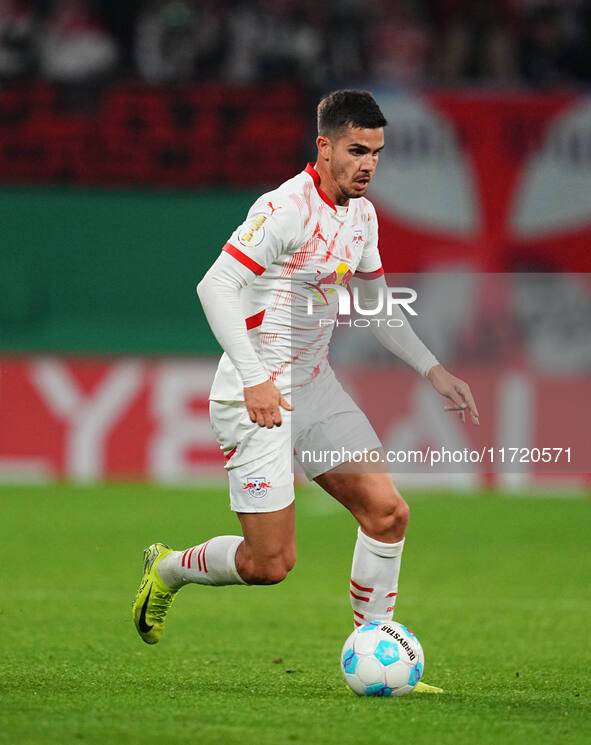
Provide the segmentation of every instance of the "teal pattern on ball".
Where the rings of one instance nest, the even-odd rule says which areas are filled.
[[[358,662],[358,658],[353,649],[348,649],[343,655],[342,662],[343,668],[346,673],[351,674],[355,673],[357,666]]]
[[[423,671],[423,665],[421,662],[417,662],[411,670],[409,677],[409,685],[414,686],[418,683],[422,675]]]
[[[394,642],[383,640],[375,647],[374,655],[385,667],[398,661],[400,657],[398,646]]]
[[[368,686],[367,687],[365,692],[366,696],[378,697],[382,697],[391,696],[392,692],[392,689],[385,685],[381,683],[376,683]]]

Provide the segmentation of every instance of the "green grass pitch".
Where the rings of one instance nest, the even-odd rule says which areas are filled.
[[[300,488],[297,497],[299,558],[295,569],[285,582],[275,587],[185,588],[171,611],[163,641],[153,648],[141,642],[131,622],[130,606],[141,572],[142,547],[158,539],[181,549],[219,533],[236,533],[237,521],[228,509],[225,489],[180,489],[126,484],[84,487],[62,485],[1,487],[2,563],[0,689],[0,742],[14,745],[97,744],[288,745],[400,745],[565,745],[591,742],[590,552],[591,506],[589,499],[501,497],[486,493],[463,496],[409,493],[411,524],[405,550],[396,618],[412,627],[423,643],[426,657],[425,681],[445,687],[445,696],[411,696],[401,699],[359,699],[344,686],[339,667],[339,653],[352,625],[347,586],[356,527],[351,517],[317,489]]]

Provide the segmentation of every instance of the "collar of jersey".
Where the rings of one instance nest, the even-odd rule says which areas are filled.
[[[334,212],[338,214],[338,210],[336,205],[320,187],[320,177],[314,166],[316,165],[310,161],[306,167],[304,172],[311,176],[317,191],[322,200],[332,208]]]

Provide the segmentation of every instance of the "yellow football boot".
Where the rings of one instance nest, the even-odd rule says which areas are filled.
[[[157,565],[163,558],[173,551],[163,543],[155,543],[144,550],[144,573],[132,607],[132,614],[135,625],[142,640],[149,644],[155,644],[161,640],[166,615],[173,601],[177,591],[169,588],[163,583],[157,571]]]
[[[412,692],[413,693],[439,694],[445,693],[442,688],[430,685],[423,682],[419,681],[416,685]]]

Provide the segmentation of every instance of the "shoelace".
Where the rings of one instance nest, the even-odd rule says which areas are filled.
[[[162,592],[153,587],[150,606],[150,615],[157,620],[162,620],[165,616],[168,609],[174,598],[174,594],[169,592]]]

